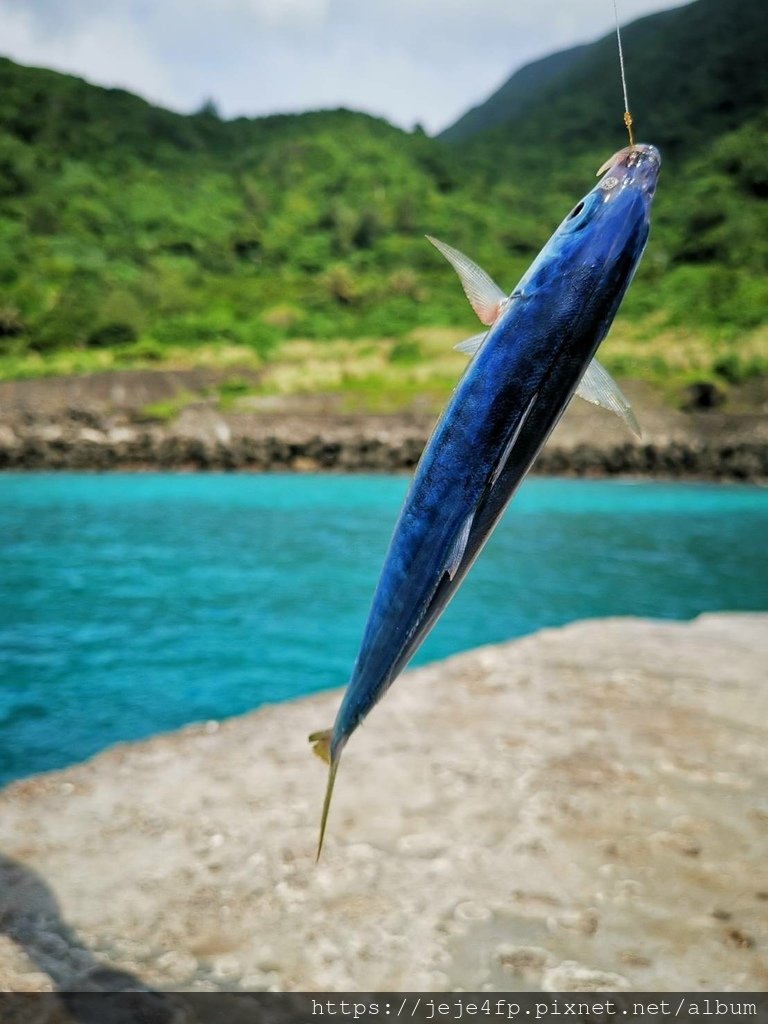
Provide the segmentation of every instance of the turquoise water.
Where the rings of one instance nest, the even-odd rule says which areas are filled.
[[[344,683],[354,659],[367,608],[407,480],[403,477],[259,475],[41,475],[0,475],[0,781],[75,762],[118,740],[131,740],[197,720],[221,717]],[[629,614],[684,619],[710,609],[768,609],[768,492],[759,488],[535,479],[525,484],[456,598],[416,658],[417,663],[583,617]]]

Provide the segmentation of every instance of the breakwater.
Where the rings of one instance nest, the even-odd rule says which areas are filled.
[[[435,421],[437,412],[417,409],[396,414],[346,413],[339,396],[245,397],[225,409],[215,396],[216,374],[202,372],[127,371],[86,377],[0,383],[0,470],[160,470],[392,472],[407,471],[415,466]],[[749,412],[731,413],[717,410],[686,412],[669,408],[644,384],[626,386],[645,433],[637,440],[612,415],[581,402],[572,404],[536,463],[535,472],[552,475],[601,476],[625,475],[761,482],[768,480],[768,424],[753,401]]]
[[[378,423],[327,423],[322,430],[306,430],[301,424],[256,424],[236,432],[224,417],[201,431],[180,431],[173,426],[110,423],[83,416],[63,421],[0,426],[0,470],[161,470],[395,472],[413,469],[429,434],[417,425],[394,423],[384,428]],[[555,437],[538,458],[534,471],[542,474],[584,476],[640,475],[723,480],[763,481],[768,479],[768,446],[760,439],[735,438],[655,437],[640,442],[595,440],[564,444]]]

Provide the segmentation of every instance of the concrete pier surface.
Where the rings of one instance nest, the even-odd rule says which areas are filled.
[[[11,784],[0,795],[0,989],[20,991],[149,988],[176,990],[533,990],[556,991],[685,990],[765,990],[768,975],[768,614],[715,614],[684,623],[621,619],[586,621],[461,655],[405,674],[350,742],[342,760],[323,858],[313,863],[326,769],[310,752],[306,734],[332,724],[340,692],[328,693],[108,750],[85,764]]]

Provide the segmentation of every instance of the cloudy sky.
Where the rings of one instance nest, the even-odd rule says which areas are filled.
[[[612,0],[0,0],[0,52],[22,63],[50,67],[80,75],[95,83],[121,86],[172,109],[190,112],[212,97],[224,116],[251,115],[345,105],[380,115],[405,128],[421,123],[430,131],[439,130],[489,94],[519,66],[552,51],[599,37],[613,27]],[[681,0],[618,0],[621,22],[680,4]]]

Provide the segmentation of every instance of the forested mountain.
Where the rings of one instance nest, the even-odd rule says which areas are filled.
[[[95,87],[76,78],[0,60],[0,357],[7,373],[28,352],[111,350],[125,363],[162,358],[170,346],[244,345],[266,357],[284,338],[399,337],[422,325],[473,324],[453,275],[422,237],[428,231],[465,250],[509,289],[609,153],[625,144],[615,44],[611,38],[557,55],[520,72],[492,100],[457,123],[444,141],[398,130],[382,120],[343,110],[224,122],[210,109],[188,117],[159,109],[126,92]],[[649,251],[625,307],[625,317],[648,333],[669,328],[694,334],[718,349],[710,372],[731,379],[767,370],[760,346],[742,340],[764,323],[768,294],[768,71],[768,25],[761,0],[700,0],[688,6],[640,20],[624,32],[630,93],[640,137],[662,147],[664,162]],[[622,369],[645,374],[650,364],[641,359]]]
[[[768,306],[768,202],[768,25],[763,0],[699,0],[688,5],[638,20],[623,30],[628,83],[638,138],[655,143],[663,153],[662,177],[654,210],[652,240],[638,280],[654,282],[653,289],[634,288],[626,308],[632,315],[656,316],[658,323],[673,323],[693,331],[714,326],[734,335],[765,323]],[[508,117],[501,121],[501,103],[525,69],[473,113],[474,122],[459,121],[445,136],[457,140],[456,151],[463,172],[474,180],[484,180],[490,194],[496,194],[510,181],[544,180],[548,188],[532,190],[518,223],[521,227],[540,220],[556,201],[563,207],[576,187],[603,158],[611,138],[623,145],[619,127],[622,107],[615,36],[612,32],[570,60],[571,50],[557,56],[570,59],[520,106],[512,93]],[[489,111],[495,123],[487,130],[475,130]],[[735,361],[732,352],[720,360],[725,374]]]
[[[316,337],[397,331],[434,315],[419,303],[419,268],[436,264],[421,236],[428,226],[445,225],[450,212],[445,196],[457,187],[450,154],[420,133],[409,135],[380,120],[343,110],[223,122],[206,113],[186,117],[158,109],[125,92],[98,88],[69,76],[18,66],[7,60],[0,63],[0,272],[3,284],[0,323],[4,347],[127,344],[138,339],[189,344],[219,338],[266,346],[286,332]],[[491,220],[491,214],[477,208],[472,217]]]
[[[641,138],[651,140],[669,155],[685,157],[720,134],[735,129],[768,107],[768,22],[764,0],[698,0],[687,5],[639,19],[625,27],[622,32],[631,106]],[[502,145],[517,156],[555,151],[556,147],[599,152],[613,133],[623,110],[615,33],[611,33],[589,46],[562,52],[520,70],[496,93],[472,112],[472,121],[462,118],[442,135],[448,142],[476,137],[473,144],[495,156]],[[529,84],[531,78],[538,83],[533,89]]]

